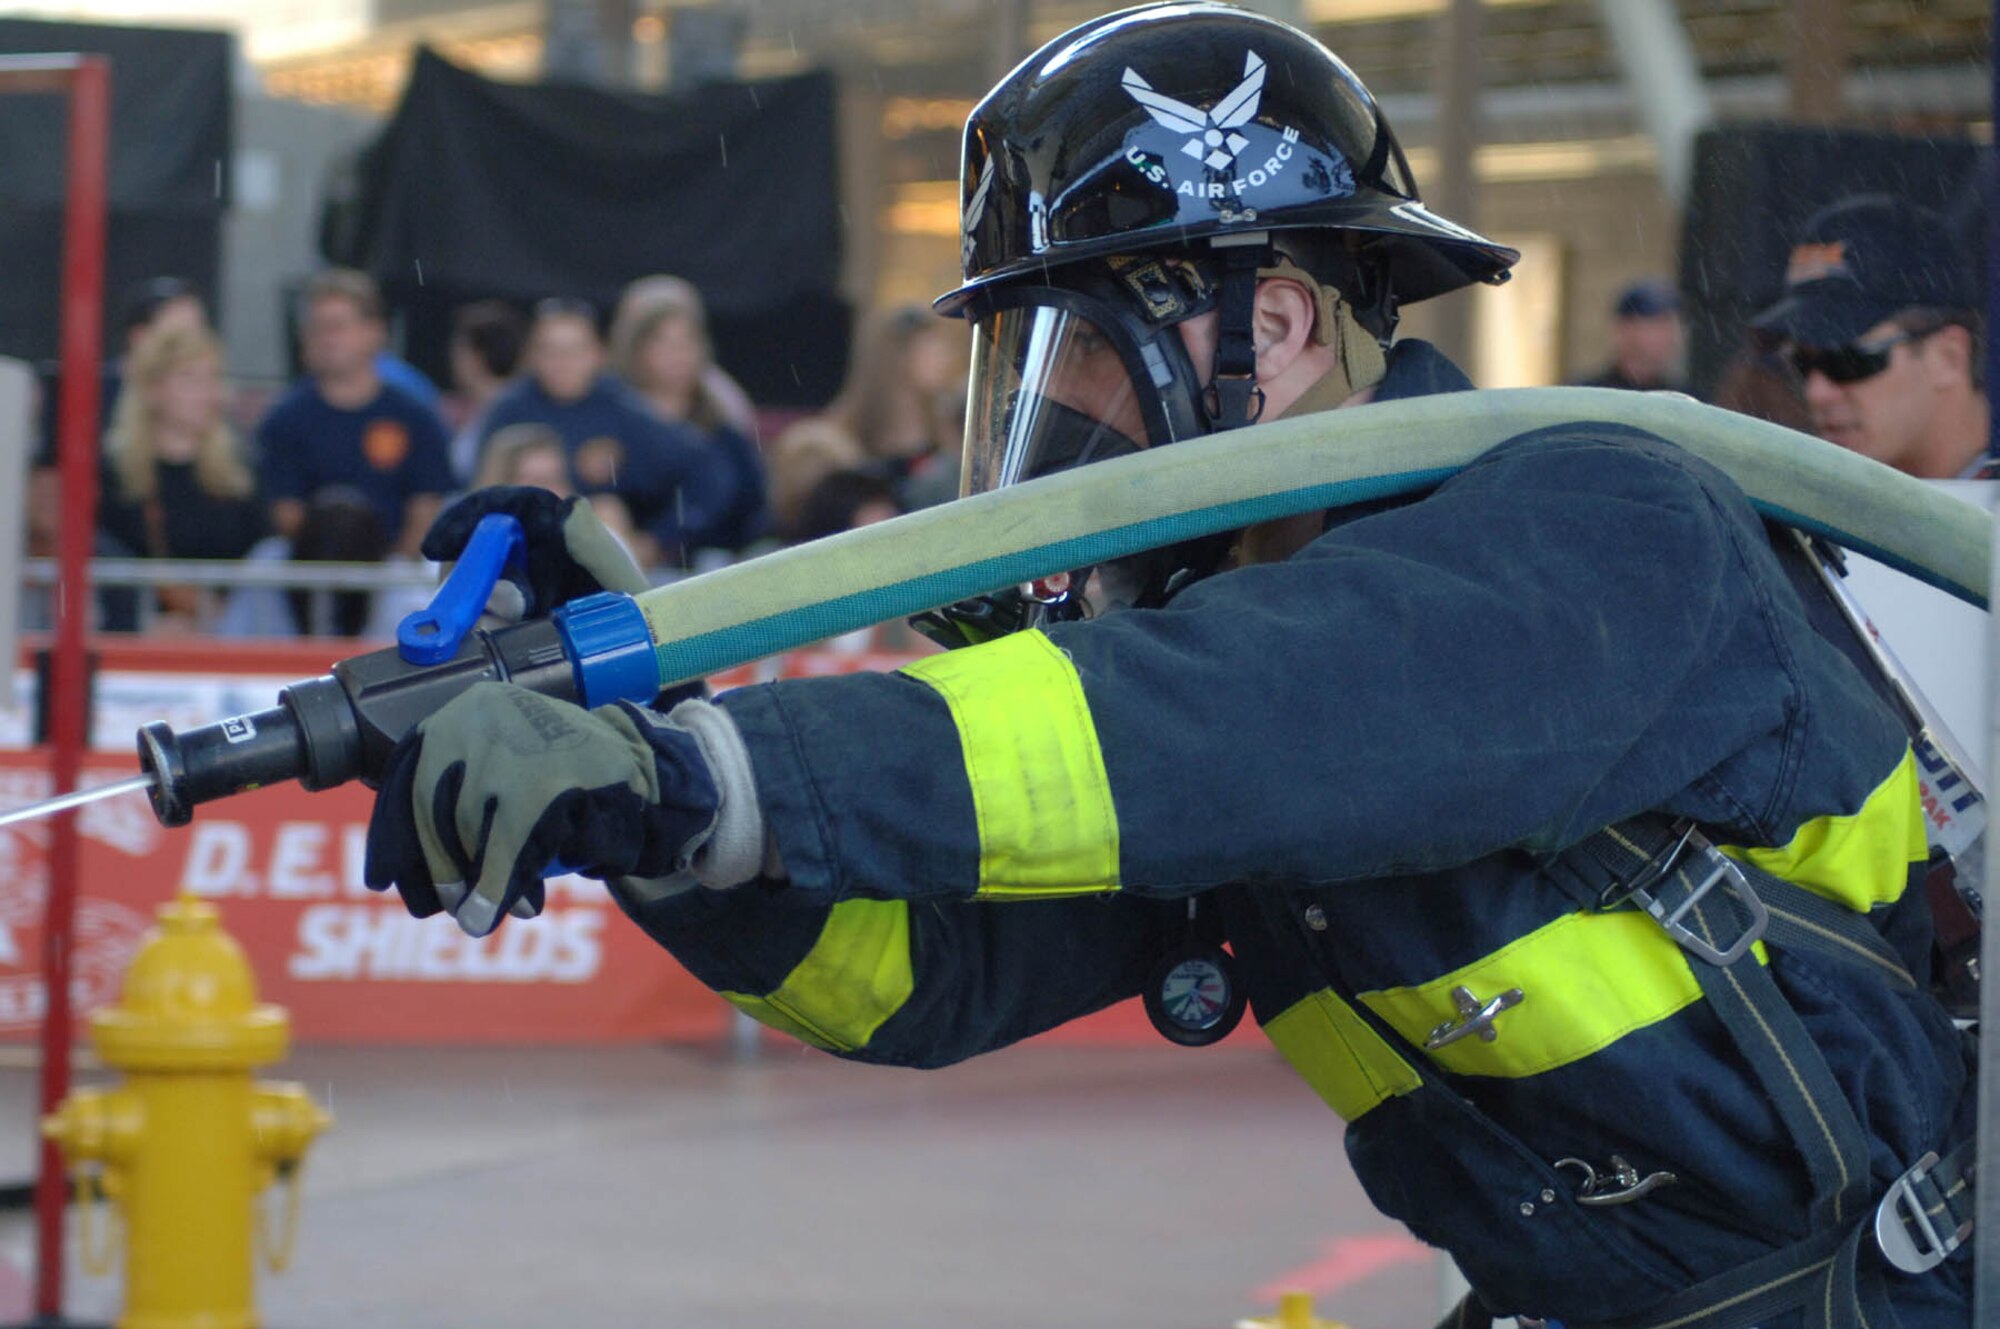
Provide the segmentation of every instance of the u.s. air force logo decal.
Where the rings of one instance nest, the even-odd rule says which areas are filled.
[[[1267,73],[1264,60],[1253,52],[1247,52],[1243,80],[1211,108],[1202,110],[1155,91],[1137,71],[1129,67],[1123,73],[1122,86],[1158,123],[1167,129],[1191,135],[1181,150],[1216,171],[1227,169],[1250,141],[1235,131],[1256,116]]]
[[[1202,109],[1157,92],[1136,70],[1126,67],[1121,85],[1156,124],[1172,132],[1188,135],[1179,151],[1205,167],[1200,179],[1184,176],[1176,181],[1164,157],[1131,143],[1123,156],[1147,181],[1183,196],[1221,201],[1225,219],[1255,220],[1255,192],[1295,165],[1294,159],[1301,151],[1299,129],[1289,126],[1255,125],[1266,80],[1266,62],[1254,52],[1246,51],[1242,80],[1211,107]],[[1324,194],[1353,192],[1352,171],[1336,152],[1325,162],[1314,156],[1304,182]],[[1266,146],[1245,159],[1257,135],[1263,135]]]

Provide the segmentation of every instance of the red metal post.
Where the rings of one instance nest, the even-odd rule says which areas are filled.
[[[48,708],[54,794],[76,789],[86,742],[87,690],[85,636],[90,610],[89,568],[97,503],[109,113],[109,63],[101,57],[79,57],[68,79],[70,102],[63,267],[61,286],[58,450],[62,505],[58,542],[59,582]],[[72,940],[79,867],[76,813],[59,814],[52,823],[43,965],[47,1008],[42,1026],[41,1110],[47,1115],[66,1097],[70,1085]],[[67,1189],[63,1158],[53,1142],[41,1142],[36,1197],[38,1223],[36,1313],[44,1319],[59,1319],[63,1295],[63,1224]]]

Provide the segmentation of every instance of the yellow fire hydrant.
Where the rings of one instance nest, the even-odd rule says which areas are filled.
[[[1310,1294],[1304,1291],[1286,1291],[1281,1293],[1276,1316],[1247,1318],[1236,1321],[1235,1329],[1348,1329],[1343,1323],[1321,1318],[1315,1315]]]
[[[92,1015],[93,1043],[103,1062],[127,1075],[118,1089],[74,1091],[42,1125],[76,1171],[86,1269],[109,1273],[113,1253],[93,1241],[96,1189],[117,1205],[124,1219],[125,1283],[120,1329],[255,1329],[259,1322],[254,1303],[253,1234],[274,1271],[285,1265],[296,1229],[298,1169],[310,1142],[331,1120],[297,1084],[252,1083],[253,1069],[279,1061],[288,1049],[289,1021],[283,1008],[257,1002],[254,981],[242,949],[221,927],[216,909],[186,896],[166,906],[125,975],[121,1001]],[[257,1197],[283,1172],[287,1190],[282,1234],[274,1239],[265,1231]]]

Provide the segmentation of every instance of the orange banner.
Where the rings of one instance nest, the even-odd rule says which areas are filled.
[[[80,1014],[109,1001],[157,906],[183,890],[215,904],[251,960],[263,999],[286,1006],[301,1040],[370,1043],[601,1041],[715,1036],[726,1027],[726,1007],[621,916],[601,884],[574,876],[550,880],[548,906],[537,920],[512,920],[485,939],[466,938],[447,918],[412,919],[394,896],[378,895],[362,886],[363,845],[372,795],[358,784],[314,794],[287,783],[206,806],[187,828],[160,828],[140,795],[124,795],[81,811],[82,865],[73,992]],[[30,1038],[42,1014],[41,952],[47,822],[0,828],[0,1038]],[[45,761],[40,753],[0,753],[0,802],[15,807],[46,795]],[[131,766],[91,765],[86,785],[129,776]]]

